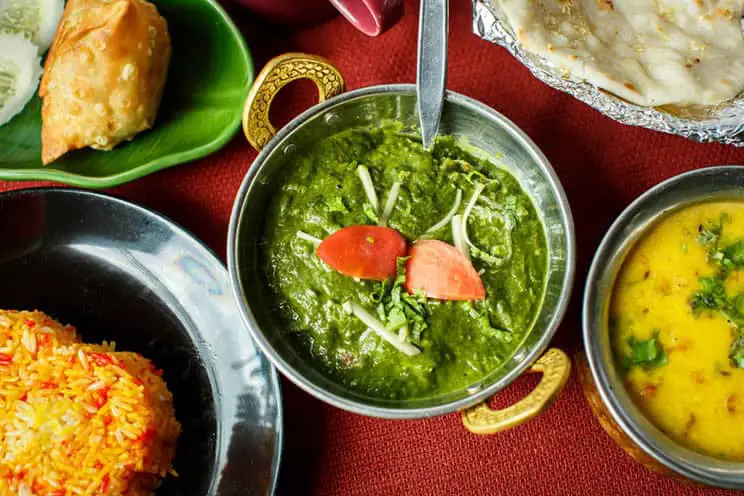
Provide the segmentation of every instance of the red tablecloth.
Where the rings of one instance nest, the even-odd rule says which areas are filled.
[[[593,417],[574,374],[563,396],[541,417],[514,430],[489,437],[477,437],[465,431],[457,414],[423,421],[387,421],[361,417],[324,405],[284,380],[285,416],[285,441],[280,484],[280,494],[371,495],[480,495],[489,494],[530,495],[733,494],[725,491],[707,490],[665,479],[640,467],[610,440]],[[579,254],[573,303],[553,343],[572,354],[580,350],[580,302],[586,270],[603,233],[618,213],[640,193],[664,179],[701,166],[744,163],[744,150],[729,146],[698,144],[684,139],[618,124],[579,102],[540,83],[504,50],[471,34],[469,0],[452,1],[448,87],[496,108],[528,133],[551,161],[567,192],[575,218]],[[321,26],[295,31],[265,26],[235,8],[230,9],[249,41],[258,69],[272,56],[288,51],[302,51],[326,56],[340,68],[350,89],[379,83],[414,82],[418,3],[407,1],[405,18],[383,36],[368,39],[339,17]],[[240,182],[256,155],[240,134],[221,151],[208,158],[164,171],[112,190],[116,194],[152,207],[186,226],[224,258],[229,213]],[[295,83],[281,94],[274,121],[284,121],[314,101],[313,84]],[[516,399],[527,391],[527,382],[515,385],[501,395],[499,403]],[[32,184],[0,182],[0,191]]]

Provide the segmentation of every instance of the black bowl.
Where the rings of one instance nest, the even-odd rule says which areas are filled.
[[[176,416],[183,426],[173,466],[180,476],[166,478],[157,495],[244,495],[273,493],[281,452],[281,404],[277,373],[255,347],[232,299],[227,273],[217,258],[187,232],[156,213],[112,197],[80,190],[58,188],[21,190],[0,194],[0,309],[41,310],[64,323],[75,325],[85,342],[115,341],[119,350],[139,352],[164,370],[164,378],[173,394]]]

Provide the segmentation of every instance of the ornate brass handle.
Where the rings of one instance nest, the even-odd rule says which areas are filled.
[[[542,373],[543,377],[538,385],[530,394],[510,407],[500,410],[492,410],[486,401],[463,411],[462,415],[463,423],[467,429],[476,434],[493,434],[522,424],[535,417],[552,404],[562,391],[570,375],[571,365],[569,358],[563,351],[554,348],[549,350],[529,369],[527,373]]]
[[[342,75],[328,60],[318,56],[300,53],[287,53],[276,57],[267,63],[258,76],[251,89],[245,102],[242,122],[244,134],[252,146],[260,151],[276,133],[276,129],[269,120],[269,113],[272,102],[282,87],[293,81],[301,79],[310,79],[317,85],[319,94],[319,102],[323,101],[344,91],[345,84]]]

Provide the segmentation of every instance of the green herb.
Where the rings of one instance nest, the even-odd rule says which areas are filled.
[[[368,202],[363,203],[363,211],[368,218],[370,220],[375,223],[379,222],[379,218],[377,213],[374,208],[375,207]]]
[[[397,330],[402,327],[408,324],[408,320],[404,312],[400,307],[396,306],[391,309],[387,316],[387,323],[386,327],[392,331]]]
[[[728,214],[722,213],[717,223],[710,221],[703,225],[701,224],[698,229],[698,243],[702,246],[706,248],[711,252],[716,252],[718,249],[718,245],[721,239],[724,224],[729,222],[730,218]]]
[[[731,299],[731,309],[734,317],[740,320],[744,321],[744,293],[739,293]]]
[[[698,242],[708,249],[708,261],[719,269],[714,276],[699,277],[700,289],[691,295],[690,303],[694,316],[699,315],[702,311],[719,312],[730,322],[734,329],[734,339],[729,355],[731,362],[735,367],[744,368],[744,292],[732,297],[726,295],[724,283],[732,270],[744,269],[744,240],[739,240],[719,250],[724,224],[731,220],[727,214],[722,214],[718,224],[710,223],[699,227]]]
[[[350,212],[344,203],[343,200],[340,196],[334,196],[326,200],[326,204],[330,212],[347,213]]]
[[[397,285],[401,285],[405,282],[406,276],[406,265],[411,256],[407,256],[405,257],[398,257],[396,260],[396,276],[393,282]]]
[[[712,248],[716,250],[722,231],[722,222],[716,224],[709,222],[704,225],[699,225],[697,240],[700,245],[707,248]]]
[[[467,311],[470,317],[479,324],[479,326],[483,332],[499,341],[508,343],[512,341],[513,337],[512,333],[508,330],[503,329],[493,324],[489,315],[489,309],[479,301],[472,302],[468,301],[463,301],[460,304],[463,309]]]
[[[376,303],[380,303],[388,291],[390,284],[388,281],[383,281],[376,284],[370,295],[371,300]]]
[[[694,316],[703,311],[713,311],[720,312],[734,327],[734,340],[730,353],[731,362],[736,367],[744,369],[744,292],[730,298],[725,294],[724,282],[728,272],[723,270],[718,276],[710,277],[703,277],[699,279],[701,289],[693,294],[690,301]]]
[[[497,257],[486,252],[477,247],[471,247],[471,256],[480,260],[490,265],[502,265],[505,261],[505,257]],[[511,235],[508,232],[507,235]]]
[[[744,240],[740,240],[724,248],[722,262],[729,269],[739,269],[744,268]]]
[[[711,277],[701,277],[699,280],[700,290],[693,293],[691,299],[691,305],[693,312],[697,315],[703,310],[717,310],[724,311],[727,307],[729,302],[725,294],[725,290],[723,284],[723,280],[717,276]]]
[[[624,358],[624,367],[629,370],[637,365],[647,370],[667,365],[668,361],[668,356],[661,346],[658,340],[658,331],[655,331],[653,337],[646,340],[637,340],[634,336],[630,336],[627,341],[630,348],[630,355]]]
[[[473,169],[467,173],[465,177],[466,181],[472,184],[475,184],[481,182],[487,181],[489,179],[483,173],[477,170]],[[470,167],[468,163],[464,165],[468,167],[463,167],[463,170],[467,171]]]
[[[421,293],[410,295],[404,290],[403,285],[405,281],[405,267],[408,257],[398,257],[397,275],[393,281],[381,281],[371,293],[371,298],[377,304],[377,313],[387,329],[393,331],[408,325],[408,333],[412,342],[419,343],[422,334],[428,326],[426,319],[428,315],[427,298]]]
[[[744,334],[740,332],[738,336],[735,340],[732,346],[730,354],[730,358],[733,364],[738,368],[744,369]]]

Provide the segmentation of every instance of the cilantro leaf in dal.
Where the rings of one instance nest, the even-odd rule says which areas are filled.
[[[628,345],[630,348],[630,354],[624,357],[623,362],[624,367],[628,370],[634,367],[639,366],[647,370],[668,365],[668,356],[661,346],[658,340],[658,331],[652,337],[646,340],[639,340],[632,336],[628,337]]]
[[[744,368],[744,333],[739,333],[738,337],[736,338],[731,349],[730,358],[733,363],[739,368]]]
[[[691,306],[694,313],[697,314],[704,310],[724,310],[727,305],[727,300],[722,280],[718,277],[702,277],[699,279],[700,289],[692,294],[691,299]]]
[[[723,260],[727,268],[734,269],[739,269],[744,268],[744,240],[740,240],[726,247],[723,251],[724,256]]]
[[[725,282],[730,275],[731,271],[744,269],[744,239],[737,240],[721,249],[719,247],[723,231],[723,224],[729,220],[727,216],[722,215],[718,224],[709,223],[699,227],[698,242],[709,250],[709,261],[718,268],[717,275],[711,276],[699,277],[700,289],[691,294],[690,303],[694,315],[698,315],[703,311],[719,312],[732,324],[734,336],[729,356],[732,364],[738,368],[744,368],[744,292],[730,298],[726,293]]]

